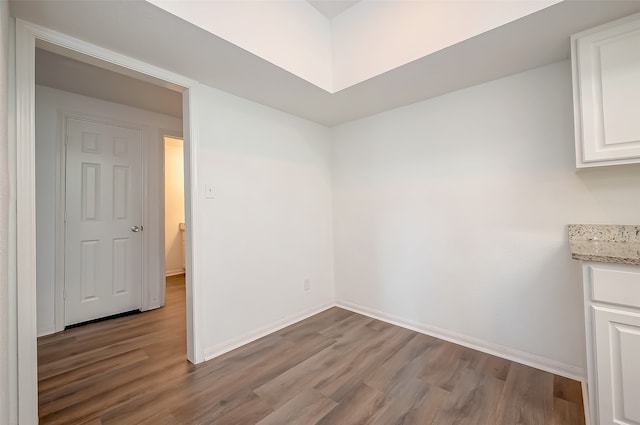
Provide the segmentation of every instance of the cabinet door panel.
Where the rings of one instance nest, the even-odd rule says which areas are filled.
[[[617,375],[619,376],[620,381],[614,383],[614,393],[617,387],[619,392],[622,396],[620,401],[622,402],[621,408],[624,417],[640,425],[640,326],[618,325],[616,338],[619,343],[612,345],[618,346],[620,350],[618,362],[614,361],[615,367],[619,368]]]
[[[640,314],[594,306],[593,308],[595,329],[598,390],[599,414],[599,424],[640,425],[640,358]]]
[[[602,97],[603,129],[603,144],[613,146],[628,143],[629,149],[633,146],[640,146],[640,120],[633,119],[640,107],[640,29],[622,37],[598,45],[601,73],[601,80],[600,84]]]
[[[573,37],[574,94],[576,129],[577,167],[640,162],[640,122],[637,118],[637,112],[640,108],[640,13],[584,32]]]

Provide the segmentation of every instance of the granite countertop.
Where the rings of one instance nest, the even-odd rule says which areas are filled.
[[[569,228],[569,239],[572,258],[579,260],[609,263],[640,265],[640,226],[628,225],[594,225],[572,224]]]

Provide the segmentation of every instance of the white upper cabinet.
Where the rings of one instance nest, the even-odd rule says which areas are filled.
[[[640,163],[640,13],[577,34],[572,37],[572,53],[574,108],[576,143],[576,163],[578,168],[606,165]]]

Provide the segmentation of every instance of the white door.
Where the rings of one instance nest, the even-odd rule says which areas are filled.
[[[141,131],[82,119],[66,117],[66,213],[65,236],[65,326],[140,308],[142,277],[142,149],[143,135]]]

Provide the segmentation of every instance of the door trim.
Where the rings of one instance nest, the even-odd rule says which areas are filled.
[[[90,114],[76,110],[59,108],[57,111],[58,115],[58,139],[56,155],[57,162],[56,167],[55,242],[56,250],[55,255],[54,298],[55,332],[63,331],[65,327],[65,303],[64,299],[65,281],[66,229],[66,135],[66,121],[71,118],[140,131],[142,135],[142,152],[141,173],[143,194],[142,198],[142,224],[146,226],[149,222],[148,177],[148,145],[151,141],[151,133],[148,127],[142,124],[124,121],[112,117]],[[140,287],[140,301],[138,307],[142,312],[152,308],[149,296],[149,290],[151,283],[149,279],[150,257],[152,253],[148,251],[151,247],[148,240],[148,232],[142,232],[142,281]]]
[[[18,422],[25,425],[38,424],[36,293],[36,242],[35,167],[35,49],[37,40],[56,46],[163,81],[183,88],[183,132],[185,147],[185,184],[189,189],[185,194],[186,243],[187,295],[187,358],[195,364],[204,360],[201,332],[201,281],[198,271],[196,255],[198,251],[199,239],[196,231],[200,220],[198,212],[196,154],[197,144],[197,116],[191,108],[191,102],[199,87],[197,82],[138,60],[22,20],[15,19],[15,56],[16,130],[15,139],[10,140],[10,149],[15,149],[16,157],[15,180],[16,218],[16,294],[10,294],[9,304],[16,306],[15,314],[17,325],[16,351],[18,362],[16,386],[9,389],[18,396]]]

